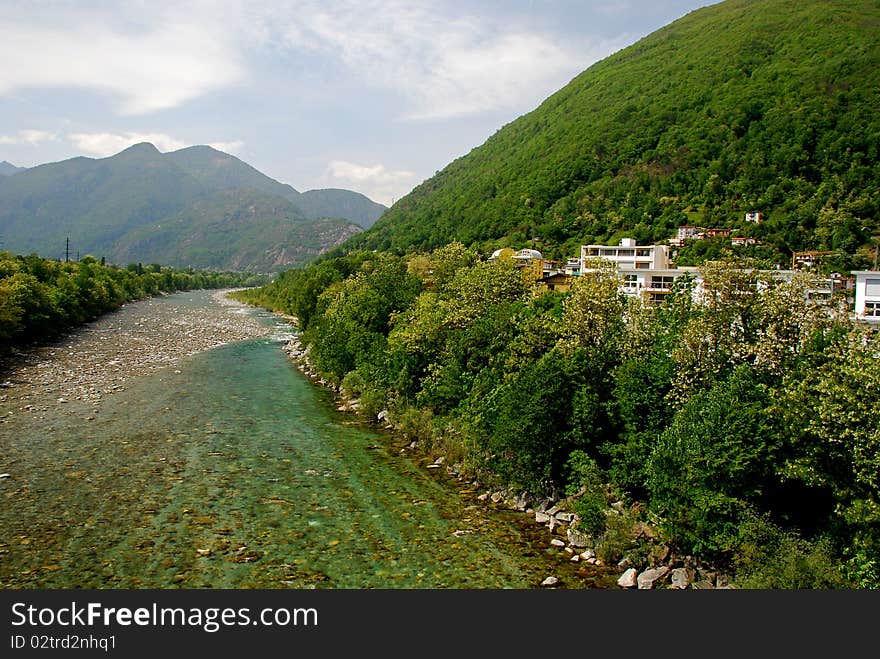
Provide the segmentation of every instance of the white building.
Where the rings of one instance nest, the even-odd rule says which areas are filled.
[[[670,268],[668,245],[637,246],[634,238],[623,238],[618,246],[588,245],[581,247],[581,273],[589,269],[589,262],[601,259],[615,263],[622,271],[629,269],[639,270],[646,269],[664,270]]]
[[[699,285],[701,278],[697,268],[638,269],[634,268],[621,268],[620,271],[623,281],[621,292],[626,295],[632,297],[645,296],[649,302],[657,304],[661,303],[666,295],[672,293],[672,286],[676,280],[686,274],[690,275]]]
[[[854,313],[858,318],[873,324],[880,324],[880,271],[855,271],[851,273],[855,278],[855,292]]]
[[[621,293],[631,297],[646,296],[650,302],[658,303],[671,292],[673,283],[678,278],[688,273],[699,281],[699,271],[695,268],[675,268],[671,266],[667,245],[638,246],[633,238],[622,239],[618,246],[588,245],[581,247],[580,272],[584,273],[594,269],[595,261],[602,260],[615,264],[622,278]]]

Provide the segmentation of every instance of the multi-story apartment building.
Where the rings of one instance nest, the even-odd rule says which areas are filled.
[[[618,246],[588,245],[581,247],[581,272],[590,268],[589,262],[599,260],[609,261],[617,265],[621,270],[630,269],[666,269],[670,268],[668,245],[637,246],[635,238],[623,238]]]

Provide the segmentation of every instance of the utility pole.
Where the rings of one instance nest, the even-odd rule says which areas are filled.
[[[65,261],[65,262],[69,262],[70,250],[69,235],[66,240]]]

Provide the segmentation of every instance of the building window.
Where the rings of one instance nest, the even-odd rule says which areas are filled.
[[[675,278],[674,276],[653,276],[651,283],[651,288],[656,289],[664,289],[671,288],[674,282]]]
[[[865,305],[864,316],[869,317],[880,317],[880,302],[866,302]]]

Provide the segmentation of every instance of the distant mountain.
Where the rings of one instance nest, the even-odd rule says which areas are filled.
[[[373,225],[387,209],[384,205],[374,202],[362,194],[341,189],[330,189],[308,190],[292,201],[303,210],[307,217],[317,218],[324,217],[342,217],[366,229]]]
[[[356,233],[386,210],[358,193],[344,190],[301,194],[291,186],[276,181],[237,158],[207,146],[197,146],[163,154],[151,144],[142,142],[108,158],[96,159],[80,157],[30,168],[0,179],[0,232],[7,250],[57,258],[63,254],[69,236],[72,253],[105,256],[113,262],[155,262],[182,267],[192,266],[264,271],[299,265]]]
[[[0,176],[9,176],[15,174],[19,172],[25,171],[26,168],[17,167],[5,160],[0,162]]]
[[[695,11],[590,67],[534,110],[500,129],[486,143],[456,160],[396,203],[372,228],[346,243],[345,248],[390,249],[398,252],[434,247],[455,240],[487,249],[506,245],[520,248],[536,238],[558,256],[573,255],[581,243],[615,243],[626,235],[645,243],[672,237],[679,225],[734,227],[763,241],[779,258],[790,257],[792,250],[840,250],[851,256],[851,265],[865,264],[880,230],[880,8],[877,0],[728,0]],[[746,211],[761,211],[765,219],[759,226],[743,221]]]
[[[300,193],[290,185],[283,184],[265,175],[236,157],[207,146],[202,145],[190,147],[165,154],[165,158],[195,178],[209,191],[237,188],[249,188],[270,194],[295,199]]]
[[[286,198],[261,192],[249,187],[221,190],[173,215],[151,224],[141,226],[131,231],[116,244],[108,256],[116,263],[139,262],[181,264],[201,269],[224,269],[267,272],[307,262],[362,230],[359,226],[341,219],[306,219],[301,211]]]

